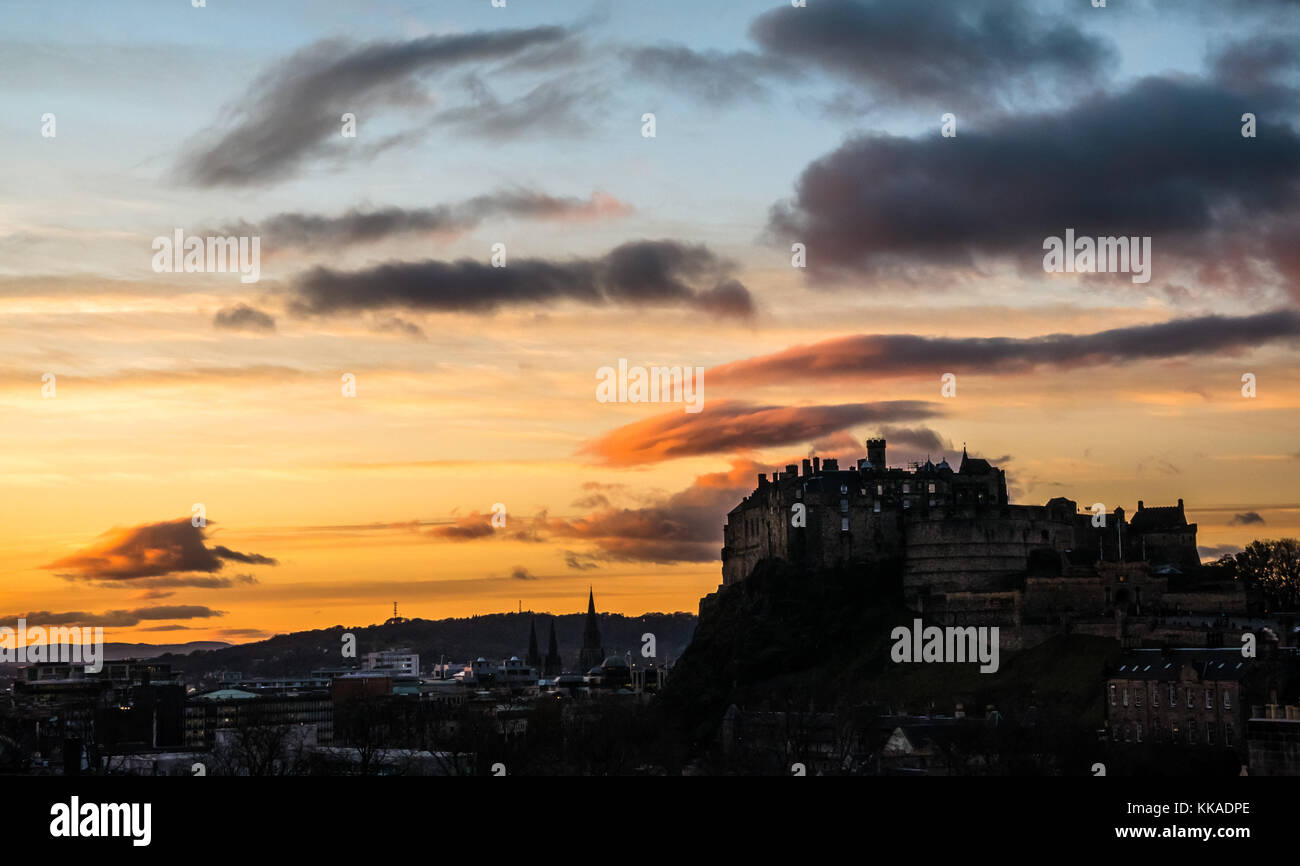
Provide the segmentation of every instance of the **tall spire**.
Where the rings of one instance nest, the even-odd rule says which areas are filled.
[[[589,586],[589,603],[584,632],[583,643],[579,658],[579,665],[584,673],[592,668],[600,665],[605,655],[601,639],[594,603],[594,592]]]

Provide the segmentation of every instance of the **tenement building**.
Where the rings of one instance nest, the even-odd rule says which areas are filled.
[[[1122,507],[1080,513],[1077,502],[1060,496],[1042,505],[1011,504],[1004,470],[965,452],[955,470],[947,461],[914,463],[906,468],[888,465],[885,439],[867,439],[866,456],[842,468],[836,458],[809,458],[773,475],[759,474],[756,488],[727,515],[722,552],[723,587],[745,580],[759,561],[775,558],[808,568],[862,568],[864,575],[900,570],[906,604],[938,624],[1002,626],[1005,647],[1031,646],[1064,629],[1116,636],[1132,647],[1152,641],[1194,646],[1215,646],[1244,629],[1245,596],[1240,586],[1197,583],[1192,578],[1200,569],[1195,525],[1187,522],[1183,504],[1149,508],[1141,500],[1130,518]]]

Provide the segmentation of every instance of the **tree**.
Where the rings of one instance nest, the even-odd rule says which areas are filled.
[[[1269,609],[1293,609],[1300,606],[1300,542],[1291,537],[1278,540],[1255,540],[1236,556],[1237,574],[1251,587],[1258,588],[1263,594]]]

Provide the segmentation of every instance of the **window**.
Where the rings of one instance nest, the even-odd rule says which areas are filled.
[[[1188,733],[1187,742],[1194,745],[1197,741],[1196,728],[1196,723],[1194,719],[1189,719],[1188,726]]]
[[[881,500],[875,500],[873,511],[876,513],[881,513]]]
[[[840,509],[841,513],[847,513],[848,511],[849,503],[847,499],[840,499]]]
[[[1176,686],[1173,684],[1169,684],[1169,705],[1171,708],[1176,706]]]
[[[848,492],[848,485],[841,485],[840,491],[841,495],[846,495]]]
[[[910,492],[910,483],[905,482],[902,486],[902,492],[905,494]]]
[[[1232,723],[1227,723],[1225,726],[1224,745],[1231,747],[1233,744],[1233,734],[1234,732]]]
[[[1208,688],[1204,690],[1205,706],[1208,709],[1213,709],[1213,691]]]
[[[1144,688],[1142,687],[1135,687],[1134,691],[1135,703],[1136,707],[1143,708]]]
[[[1189,687],[1185,689],[1186,697],[1186,704],[1189,709],[1194,708],[1194,698],[1192,689]]]
[[[1144,732],[1143,728],[1143,724],[1139,722],[1136,725],[1136,742],[1140,743],[1143,742]]]
[[[877,484],[877,495],[879,496],[883,495],[883,484]]]
[[[931,482],[928,485],[928,491],[931,495],[936,492],[936,487],[935,483]]]
[[[1124,687],[1122,694],[1122,705],[1126,708],[1129,704],[1129,691],[1127,687]]]
[[[1207,733],[1207,744],[1211,746],[1215,745],[1215,726],[1212,724],[1207,724],[1206,735]]]
[[[911,503],[911,499],[905,499],[903,504],[905,509],[910,507]]]
[[[846,533],[849,532],[849,518],[842,518],[841,525],[841,531]]]
[[[1223,692],[1223,708],[1226,710],[1230,710],[1232,706],[1231,701],[1231,691],[1226,689]]]
[[[1115,684],[1112,683],[1109,688],[1110,690],[1110,704],[1115,707],[1116,704],[1116,692],[1117,688]]]

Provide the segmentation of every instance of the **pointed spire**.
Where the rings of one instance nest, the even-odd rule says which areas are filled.
[[[580,665],[586,670],[599,665],[604,658],[604,653],[594,603],[594,592],[589,586],[589,606],[584,630],[583,645],[579,658]]]
[[[528,649],[526,659],[526,664],[537,669],[541,667],[541,658],[539,650],[534,620],[530,620],[530,631]]]

